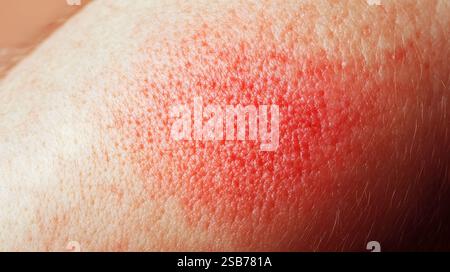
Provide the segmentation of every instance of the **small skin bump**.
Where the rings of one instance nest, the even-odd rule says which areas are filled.
[[[372,34],[372,30],[370,26],[365,26],[364,28],[363,26],[362,33],[364,37],[368,37]]]

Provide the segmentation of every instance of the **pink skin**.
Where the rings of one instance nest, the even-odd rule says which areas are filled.
[[[326,57],[324,49],[318,49],[314,55],[297,55],[293,48],[272,44],[259,45],[258,41],[235,40],[232,44],[224,44],[222,36],[227,34],[216,32],[213,26],[203,26],[190,37],[185,37],[175,46],[168,44],[167,54],[176,56],[175,64],[143,79],[134,106],[116,115],[128,118],[117,122],[124,131],[127,141],[122,147],[129,152],[151,199],[163,202],[172,196],[179,200],[191,228],[212,232],[218,236],[222,233],[234,234],[233,245],[239,249],[268,250],[358,250],[370,236],[396,248],[408,248],[410,244],[398,241],[406,227],[425,215],[431,208],[418,207],[419,203],[432,203],[436,207],[440,205],[431,201],[428,196],[436,191],[430,187],[430,192],[410,197],[415,186],[407,183],[415,178],[416,171],[398,173],[402,177],[386,176],[387,168],[400,169],[419,167],[414,161],[406,161],[388,151],[399,149],[399,143],[396,139],[405,141],[400,146],[412,146],[411,153],[424,158],[435,152],[433,145],[427,145],[416,150],[412,139],[414,117],[396,125],[408,136],[398,137],[387,126],[395,125],[386,119],[386,110],[390,109],[388,116],[399,116],[405,100],[414,93],[419,96],[424,95],[415,85],[415,81],[399,81],[394,76],[407,68],[410,75],[422,73],[422,82],[430,81],[432,72],[428,64],[419,61],[413,40],[404,42],[404,46],[381,52],[384,57],[368,65],[361,56],[349,61],[338,57]],[[171,105],[184,104],[193,108],[193,98],[202,97],[205,104],[223,105],[249,105],[275,104],[280,107],[280,146],[275,152],[261,152],[257,141],[175,141],[170,138],[170,127],[174,121],[169,115]],[[142,49],[148,54],[149,65],[165,53],[151,47]],[[420,235],[429,225],[425,225],[412,232],[410,238]],[[386,164],[379,173],[375,170],[381,160]],[[442,177],[438,166],[436,181],[440,184]],[[381,76],[376,72],[381,69],[392,76]],[[422,177],[422,181],[433,183],[430,177]],[[354,171],[365,164],[370,169]],[[438,142],[442,144],[446,141],[440,134]],[[410,115],[418,115],[418,108],[411,111]],[[370,35],[370,28],[364,28],[365,35]],[[306,222],[301,218],[311,218],[314,222]],[[393,192],[388,186],[396,182]],[[172,170],[165,173],[163,165]],[[207,249],[219,249],[214,244]],[[282,233],[275,225],[283,226]],[[147,154],[161,154],[153,158]],[[160,82],[160,77],[170,79]],[[154,181],[155,175],[161,181]],[[254,237],[261,237],[256,243]],[[387,232],[386,224],[391,226]]]
[[[385,3],[381,6],[369,6],[363,1],[300,1],[260,2],[218,1],[205,6],[195,2],[168,2],[163,7],[151,1],[135,0],[133,4],[95,1],[60,30],[8,76],[1,86],[0,148],[4,148],[0,160],[0,179],[9,194],[2,198],[4,210],[0,217],[0,249],[30,250],[57,250],[65,248],[68,241],[75,241],[85,250],[365,250],[368,240],[380,241],[383,250],[449,250],[449,195],[450,137],[448,132],[449,66],[449,5],[444,1]],[[280,112],[279,147],[273,152],[260,151],[260,141],[176,141],[169,136],[174,120],[170,115],[171,107],[180,103],[192,107],[195,97],[201,97],[205,105],[278,105]]]

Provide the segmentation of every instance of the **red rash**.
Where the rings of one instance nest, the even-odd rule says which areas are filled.
[[[339,197],[344,202],[349,196],[339,195],[353,182],[359,182],[353,176],[352,169],[361,162],[375,160],[375,150],[382,144],[374,139],[368,144],[367,139],[379,132],[381,121],[379,117],[383,109],[381,88],[392,88],[389,78],[378,85],[376,71],[383,65],[387,70],[400,63],[408,64],[408,47],[385,53],[395,56],[369,68],[360,55],[347,60],[327,56],[324,50],[316,50],[310,54],[295,54],[293,48],[240,40],[233,43],[222,43],[217,34],[203,30],[175,45],[169,42],[143,49],[148,65],[137,65],[136,72],[143,77],[137,84],[140,91],[129,99],[131,107],[122,109],[118,114],[118,125],[124,134],[122,145],[127,151],[151,199],[163,202],[168,199],[176,200],[182,207],[188,226],[210,231],[214,233],[241,234],[233,243],[247,249],[254,237],[264,237],[266,243],[281,249],[296,248],[296,244],[288,244],[294,240],[301,241],[311,235],[306,227],[311,223],[324,227],[322,231],[330,230],[335,218],[327,215],[326,207]],[[202,97],[204,104],[229,105],[278,105],[280,110],[280,137],[278,150],[271,152],[261,152],[257,141],[175,141],[170,138],[170,129],[174,119],[169,116],[171,105],[185,104],[193,108],[193,98]],[[340,178],[348,176],[348,180],[336,180],[335,173],[341,173]],[[302,222],[302,218],[315,218],[316,222]],[[358,228],[369,228],[370,223],[362,224]],[[285,233],[275,229],[282,225]],[[400,91],[407,86],[396,86]],[[286,236],[298,235],[295,239]]]

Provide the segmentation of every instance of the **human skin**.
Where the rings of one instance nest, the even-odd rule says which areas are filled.
[[[69,241],[77,241],[83,251],[124,251],[313,250],[364,250],[368,240],[380,241],[383,250],[450,250],[449,211],[449,70],[449,1],[399,1],[370,6],[364,1],[95,1],[75,16],[11,71],[0,83],[0,204],[0,250],[63,251]],[[280,109],[280,140],[278,150],[263,153],[253,141],[175,141],[168,137],[173,120],[169,115],[171,105],[192,103],[195,96],[202,96],[204,103],[221,105],[276,104]]]

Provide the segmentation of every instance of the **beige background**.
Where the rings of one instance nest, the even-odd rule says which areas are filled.
[[[7,71],[19,61],[35,47],[40,42],[72,15],[89,2],[88,0],[81,0],[82,6],[71,6],[67,4],[66,0],[41,0],[37,1],[27,0],[2,0],[0,3],[0,78],[4,77]]]

